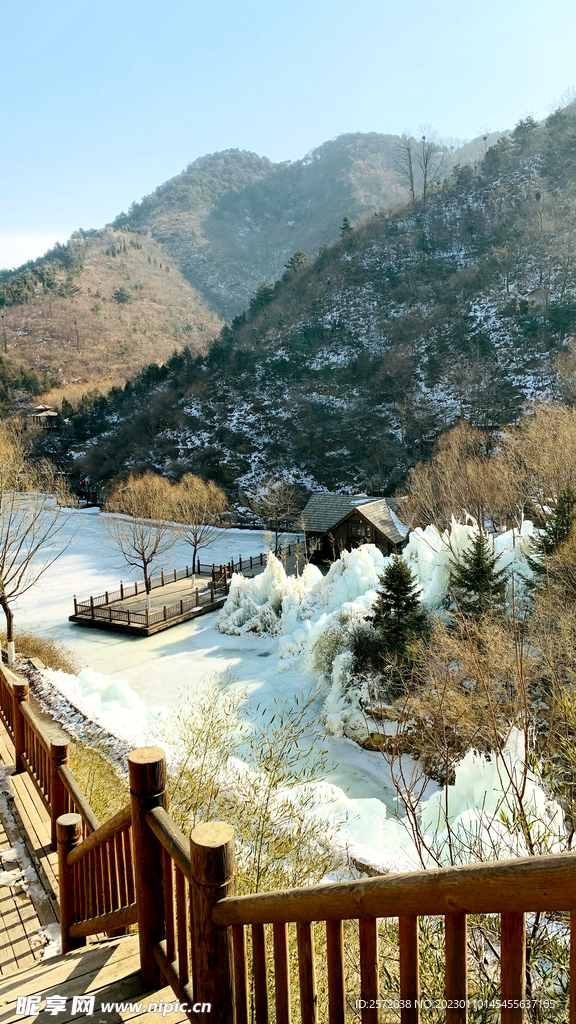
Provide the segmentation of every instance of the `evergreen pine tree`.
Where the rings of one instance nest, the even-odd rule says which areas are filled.
[[[504,588],[508,573],[508,568],[497,569],[498,556],[491,551],[489,543],[484,534],[478,532],[468,550],[461,555],[458,561],[452,561],[450,572],[450,586],[461,610],[466,616],[475,617],[495,608],[501,608],[504,602]]]
[[[348,235],[353,231],[351,220],[346,216],[344,216],[342,224],[340,230],[342,238]]]
[[[306,268],[307,264],[306,256],[304,252],[298,249],[291,257],[286,265],[285,264],[287,274],[297,273]]]
[[[409,642],[426,635],[428,631],[428,614],[421,604],[418,594],[418,584],[405,560],[400,555],[395,555],[379,579],[380,589],[374,611],[373,626],[381,634],[383,651],[405,656]]]
[[[561,492],[553,505],[540,535],[532,539],[531,548],[531,554],[527,556],[526,561],[532,573],[532,577],[525,580],[526,585],[533,590],[546,589],[548,577],[548,560],[555,552],[569,537],[576,519],[576,493],[570,481]]]

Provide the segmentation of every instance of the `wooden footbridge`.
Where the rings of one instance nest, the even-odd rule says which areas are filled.
[[[161,748],[142,748],[129,755],[130,804],[100,825],[67,764],[67,744],[51,737],[28,701],[27,685],[2,669],[0,673],[0,716],[3,726],[0,753],[13,781],[14,795],[5,802],[35,862],[41,881],[40,894],[20,899],[18,892],[2,901],[2,965],[0,977],[0,1020],[5,1024],[28,1019],[107,1022],[136,1021],[140,1024],[189,1021],[217,1024],[289,1024],[293,1011],[301,1024],[375,1024],[394,1020],[409,1024],[420,1022],[419,916],[441,915],[445,929],[444,977],[445,1021],[460,1024],[467,1021],[467,914],[501,915],[499,955],[503,1024],[522,1024],[526,1014],[526,913],[570,911],[571,920],[570,972],[576,976],[576,858],[569,854],[470,865],[243,896],[235,895],[234,832],[223,822],[200,824],[187,839],[170,818],[166,790],[166,762]],[[394,1014],[377,1009],[383,981],[378,944],[379,918],[398,918],[399,981]],[[41,962],[31,939],[39,921],[59,918],[63,955]],[[359,985],[355,994],[346,991],[344,923],[354,920],[359,950]],[[326,985],[318,988],[316,942],[321,943]],[[576,986],[569,999],[569,1022],[576,1024]],[[72,1000],[83,996],[80,1008]]]

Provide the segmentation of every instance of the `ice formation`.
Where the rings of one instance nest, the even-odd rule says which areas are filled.
[[[381,870],[408,870],[436,864],[435,856],[444,864],[530,855],[523,832],[510,823],[517,821],[517,809],[511,779],[520,790],[522,766],[525,760],[522,733],[513,729],[501,757],[490,758],[470,750],[456,768],[454,785],[433,792],[419,807],[419,826],[423,842],[419,844],[407,817],[389,817],[383,802],[372,799],[350,799],[337,787],[322,783],[313,783],[301,788],[313,796],[315,813],[326,818],[327,822],[342,824],[344,837],[352,837],[356,856],[373,864]],[[533,772],[527,771],[523,802],[533,844],[550,852],[558,852],[565,847],[565,832],[560,804],[547,796]],[[374,857],[374,851],[381,851],[380,857]]]
[[[147,705],[124,680],[118,680],[84,667],[77,675],[48,669],[42,670],[42,677],[46,683],[65,698],[68,703],[88,719],[115,737],[132,746],[145,745],[157,732],[168,713],[168,709],[160,705]]]
[[[266,571],[253,579],[233,575],[229,596],[217,619],[220,632],[235,634],[265,632],[278,635],[279,670],[300,659],[304,669],[317,675],[325,699],[324,712],[326,728],[331,733],[357,739],[367,736],[367,725],[361,708],[362,686],[353,676],[351,655],[344,649],[338,651],[327,672],[324,650],[331,631],[338,634],[345,645],[346,627],[369,616],[377,595],[380,574],[390,561],[375,545],[367,544],[342,554],[324,577],[316,567],[308,564],[301,577],[288,576],[279,560],[270,553]],[[412,531],[403,554],[420,586],[421,600],[431,609],[447,604],[450,564],[469,548],[479,529],[474,520],[462,525],[453,518],[450,529],[442,533],[432,525]],[[499,559],[498,566],[508,568],[517,594],[523,589],[523,577],[531,575],[526,560],[534,530],[532,522],[525,520],[521,529],[487,537]]]

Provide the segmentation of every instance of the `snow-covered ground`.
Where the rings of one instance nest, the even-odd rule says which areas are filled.
[[[202,677],[232,669],[239,686],[247,691],[247,704],[263,713],[274,709],[276,700],[292,702],[295,696],[308,698],[315,692],[316,682],[298,666],[278,672],[278,638],[270,636],[229,636],[218,631],[215,612],[147,638],[136,638],[75,625],[67,620],[73,609],[73,596],[84,597],[114,589],[121,577],[126,582],[136,577],[125,570],[106,529],[105,516],[92,510],[72,512],[60,538],[66,549],[35,588],[21,598],[15,611],[16,628],[27,628],[63,642],[89,668],[116,683],[125,681],[146,705],[176,707],[180,694],[188,687],[197,686]],[[331,768],[326,781],[337,788],[325,794],[329,805],[355,819],[349,826],[357,842],[371,847],[373,860],[382,859],[381,826],[388,810],[395,807],[395,796],[386,763],[379,753],[364,751],[350,738],[321,736],[321,749],[327,749]],[[214,545],[201,553],[202,560],[219,562],[257,554],[265,548],[265,535],[260,531],[222,530]],[[104,699],[102,724],[109,726],[115,717],[125,737],[130,720],[134,725],[133,736],[136,743],[142,735],[142,708],[110,706],[119,696],[118,687],[96,677],[89,696],[85,687],[83,695],[94,711],[99,703],[93,692],[101,688],[108,701]],[[171,552],[165,568],[183,565],[190,559],[189,546],[179,543]],[[309,713],[311,722],[320,719],[324,699],[318,696]]]
[[[345,678],[345,652],[336,658],[332,675],[318,691],[319,674],[314,664],[314,643],[343,613],[352,618],[366,616],[376,595],[377,579],[386,561],[377,549],[367,544],[333,565],[326,578],[311,566],[300,580],[288,577],[273,556],[264,574],[247,582],[235,576],[226,608],[147,638],[133,638],[68,623],[74,593],[83,598],[115,588],[121,575],[127,583],[134,576],[122,572],[122,564],[106,529],[106,517],[97,512],[73,511],[60,538],[65,549],[46,577],[18,603],[15,625],[55,637],[73,650],[87,667],[77,677],[48,672],[47,679],[91,719],[135,746],[153,738],[156,721],[178,705],[181,694],[201,686],[204,678],[230,670],[247,697],[247,709],[253,716],[275,710],[276,701],[293,702],[295,697],[313,700],[307,713],[322,749],[328,750],[329,773],[315,788],[316,814],[341,823],[341,836],[350,846],[352,855],[382,869],[418,865],[416,852],[404,826],[395,818],[396,796],[387,763],[380,753],[363,750],[352,738],[356,725],[365,725]],[[476,527],[456,525],[443,537],[433,528],[413,532],[405,553],[421,583],[423,597],[431,607],[442,601],[448,578],[450,548],[454,555],[470,545]],[[451,788],[450,819],[465,828],[484,828],[483,812],[502,799],[502,781],[495,766],[469,753],[457,772],[456,785]],[[266,540],[260,531],[222,531],[213,546],[202,553],[202,560],[220,562],[261,552]],[[495,539],[495,549],[509,568],[522,568],[533,524],[526,523],[520,535],[507,534]],[[530,779],[535,806],[559,835],[561,810],[545,798],[535,778]],[[432,784],[422,823],[435,834],[443,832]],[[166,569],[187,564],[190,549],[180,543],[172,550]],[[520,758],[513,741],[508,756],[512,767]]]

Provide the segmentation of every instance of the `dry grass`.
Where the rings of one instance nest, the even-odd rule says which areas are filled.
[[[151,362],[164,360],[176,349],[187,343],[194,352],[204,352],[221,327],[221,322],[197,289],[186,280],[161,245],[148,236],[107,228],[89,237],[77,239],[75,243],[83,259],[84,271],[72,281],[81,290],[71,298],[51,297],[39,290],[33,300],[25,305],[5,308],[4,315],[9,359],[15,364],[35,368],[61,380],[64,387],[51,393],[48,400],[59,404],[65,395],[74,401],[90,384],[102,391],[113,385],[123,384],[127,376]],[[119,303],[112,296],[120,287],[129,292],[130,302]],[[58,276],[58,282],[65,282],[66,276],[63,270]]]
[[[15,641],[17,653],[26,658],[39,658],[48,668],[72,674],[76,674],[82,666],[76,655],[64,645],[51,638],[42,637],[32,632],[16,630]],[[0,644],[6,645],[6,633],[1,633],[0,638]]]
[[[69,750],[70,766],[80,786],[97,816],[102,823],[106,821],[125,806],[130,800],[128,786],[120,777],[115,769],[96,746],[89,746],[79,742],[71,741]]]

